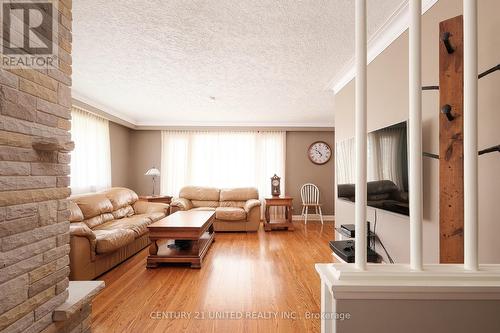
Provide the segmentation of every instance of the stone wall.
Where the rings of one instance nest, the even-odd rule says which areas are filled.
[[[38,332],[53,327],[53,310],[66,301],[68,295],[69,255],[69,215],[67,198],[70,194],[69,183],[71,144],[70,139],[71,73],[71,44],[72,0],[59,0],[59,69],[43,70],[24,69],[0,70],[0,298],[0,332]]]

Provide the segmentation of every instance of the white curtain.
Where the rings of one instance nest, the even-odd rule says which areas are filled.
[[[407,128],[395,127],[391,127],[368,134],[368,162],[368,181],[385,180],[390,180],[396,184],[400,189],[404,189],[403,182],[403,160],[402,147],[407,144],[402,139]]]
[[[336,144],[336,157],[337,183],[340,184],[351,184],[355,183],[355,154],[354,139],[347,140],[341,141]]]
[[[241,132],[219,131],[162,131],[161,193],[177,196],[181,187],[188,185],[222,187],[258,187],[260,198],[271,195],[270,179],[275,173],[281,177],[282,194],[284,193],[285,183],[285,173],[286,133],[274,131],[264,132],[251,131]]]
[[[368,134],[367,152],[367,181],[388,180],[393,181],[400,189],[404,189],[404,182],[403,167],[406,162],[405,148],[406,144],[405,135],[406,128],[402,127],[392,127],[372,132]],[[337,184],[355,184],[355,139],[349,139],[337,143],[336,147],[337,165]]]
[[[90,192],[94,192],[111,187],[111,166],[110,149],[109,124],[107,120],[78,108],[73,107],[71,112],[72,120],[71,136],[75,144],[75,148],[71,155],[71,186],[72,194],[76,194]]]

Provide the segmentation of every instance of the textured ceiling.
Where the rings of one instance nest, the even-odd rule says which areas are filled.
[[[74,2],[73,82],[74,96],[139,125],[235,125],[333,126],[333,93],[325,89],[328,83],[352,57],[354,50],[354,0],[236,0],[211,0],[199,1],[177,0],[83,0]],[[373,34],[401,4],[404,0],[368,0],[368,35]]]

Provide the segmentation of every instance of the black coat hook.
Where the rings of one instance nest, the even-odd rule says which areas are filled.
[[[479,150],[479,155],[487,154],[489,153],[496,152],[500,152],[500,145],[497,145],[495,146],[481,150],[480,152]]]
[[[479,74],[478,77],[480,79],[496,71],[499,71],[500,69],[500,64],[497,65]]]
[[[496,152],[499,152],[500,154],[500,145],[497,145],[495,146],[481,150],[478,153],[479,156],[485,154]],[[431,153],[425,152],[422,153],[424,157],[428,157],[436,159],[439,159],[439,155]]]
[[[450,54],[452,54],[455,50],[451,44],[450,39],[450,37],[453,35],[449,32],[444,32],[441,39],[443,41],[447,51]]]
[[[446,104],[441,108],[441,112],[446,115],[447,119],[450,121],[454,120],[454,117],[451,112],[452,110],[452,109],[451,105],[447,104]]]

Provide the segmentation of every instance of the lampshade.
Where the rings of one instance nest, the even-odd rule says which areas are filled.
[[[158,176],[160,175],[160,171],[156,168],[154,167],[150,169],[145,173],[145,175],[150,176]]]

